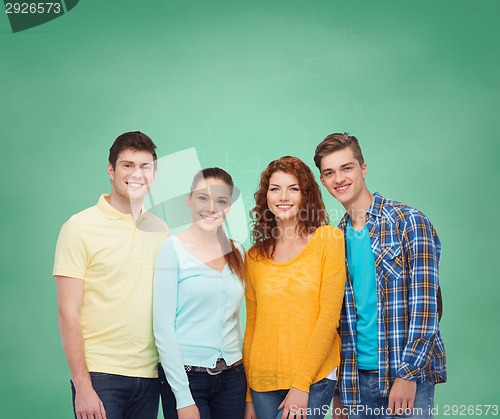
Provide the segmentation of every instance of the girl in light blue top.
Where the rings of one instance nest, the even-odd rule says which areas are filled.
[[[230,207],[234,187],[231,175],[219,168],[209,168],[196,173],[186,203],[191,211],[193,223],[189,228],[176,236],[171,236],[160,249],[155,270],[153,317],[154,333],[160,359],[159,372],[163,413],[167,419],[242,419],[244,415],[246,384],[245,374],[242,363],[242,338],[240,322],[240,307],[244,293],[243,249],[227,238],[222,225]]]

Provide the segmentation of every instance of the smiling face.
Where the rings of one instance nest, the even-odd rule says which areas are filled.
[[[302,200],[302,196],[297,177],[291,174],[281,171],[277,171],[272,174],[269,180],[269,185],[267,193],[267,204],[269,209],[275,217],[277,222],[291,220],[296,218],[299,212]]]
[[[352,149],[348,147],[337,151],[321,158],[321,181],[331,195],[335,198],[345,207],[349,207],[355,205],[360,198],[369,193],[364,180],[367,170],[366,164],[361,164],[354,156]]]
[[[231,187],[221,180],[216,178],[206,178],[199,181],[187,199],[187,204],[191,210],[193,223],[198,227],[207,231],[213,231],[223,224],[225,218],[230,209],[231,199]]]
[[[108,173],[112,183],[112,188],[111,195],[115,198],[127,204],[137,203],[142,205],[144,198],[148,192],[156,176],[154,164],[154,158],[150,152],[130,149],[126,149],[119,153],[114,169],[111,164],[108,164]]]

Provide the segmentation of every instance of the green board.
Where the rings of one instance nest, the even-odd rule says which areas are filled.
[[[283,155],[296,155],[311,165],[315,145],[330,132],[347,131],[359,138],[369,169],[368,188],[421,209],[433,221],[442,241],[441,283],[444,301],[444,315],[441,326],[448,354],[449,382],[436,388],[437,417],[445,417],[446,406],[498,404],[498,358],[499,276],[495,263],[499,230],[495,220],[500,184],[496,165],[499,161],[500,2],[492,0],[417,1],[401,0],[322,0],[106,1],[62,1],[64,14],[22,21],[5,13],[0,18],[0,149],[5,168],[1,176],[0,353],[0,398],[3,418],[71,418],[69,372],[58,335],[55,288],[51,273],[55,244],[61,224],[73,214],[96,203],[99,195],[110,190],[106,170],[108,147],[124,131],[141,130],[153,138],[162,157],[194,147],[200,166],[221,166],[230,172],[240,190],[244,213],[250,209],[260,173],[270,161]],[[332,198],[324,196],[334,223],[342,214],[342,209]],[[485,224],[483,216],[492,212]]]

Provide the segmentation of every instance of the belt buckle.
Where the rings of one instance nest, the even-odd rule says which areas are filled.
[[[206,372],[210,375],[214,376],[219,374],[223,372],[226,368],[227,370],[227,365],[224,359],[223,358],[219,358],[216,362],[216,366],[213,368],[206,368]]]
[[[222,370],[217,370],[217,367],[213,368],[206,368],[206,371],[209,375],[214,376],[218,375],[218,374],[222,373]]]

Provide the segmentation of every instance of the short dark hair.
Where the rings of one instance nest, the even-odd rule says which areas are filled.
[[[117,137],[109,151],[109,156],[108,160],[114,169],[116,168],[116,164],[119,154],[124,150],[130,149],[140,151],[145,151],[150,152],[154,160],[155,170],[156,168],[157,155],[155,150],[156,146],[149,136],[139,131],[134,131],[132,132],[127,132]]]
[[[359,162],[361,166],[364,164],[364,158],[357,138],[346,133],[334,133],[327,136],[316,148],[314,158],[315,165],[321,172],[321,159],[326,156],[342,149],[349,148],[353,151],[354,157]]]

